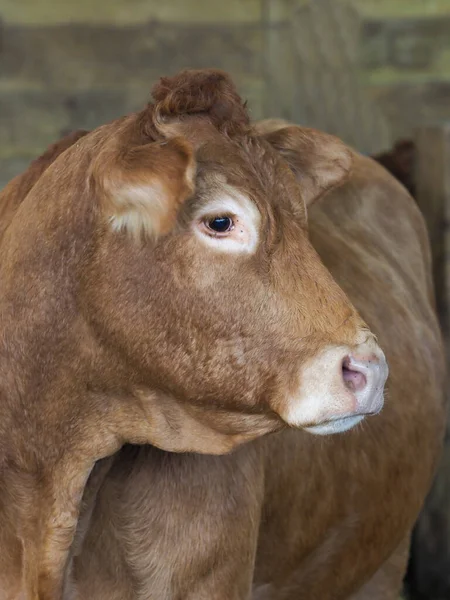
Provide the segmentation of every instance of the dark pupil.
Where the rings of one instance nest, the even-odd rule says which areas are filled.
[[[231,218],[227,217],[218,217],[209,221],[208,224],[209,228],[216,232],[221,233],[228,231],[232,227],[232,222]]]

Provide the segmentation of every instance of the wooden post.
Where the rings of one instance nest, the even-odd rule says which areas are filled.
[[[447,351],[447,365],[450,366],[450,223],[450,123],[424,127],[417,131],[416,138],[417,153],[416,172],[417,201],[425,217],[429,231],[433,256],[433,268],[438,312],[442,327]],[[423,600],[442,600],[450,598],[450,423],[447,421],[447,433],[443,454],[435,481],[418,521],[413,538],[408,582],[412,599]]]

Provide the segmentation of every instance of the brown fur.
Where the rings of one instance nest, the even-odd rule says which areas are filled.
[[[152,122],[160,126],[172,119],[179,119],[180,115],[184,118],[199,115],[205,116],[214,127],[229,134],[245,133],[250,128],[250,121],[244,104],[238,94],[228,74],[219,70],[205,69],[206,70],[180,72],[176,77],[168,78],[162,78],[153,88],[152,94],[156,103],[149,106],[149,110],[153,112]]]
[[[200,86],[199,100],[184,104],[188,74],[164,83],[151,108],[103,127],[79,139],[35,177],[32,169],[22,177],[32,182],[25,197],[16,199],[1,243],[0,436],[0,554],[0,598],[58,599],[65,585],[65,598],[98,600],[155,599],[211,600],[248,599],[253,584],[255,599],[346,599],[370,580],[407,537],[430,483],[443,433],[443,367],[441,343],[432,304],[428,244],[422,218],[404,190],[370,160],[355,156],[334,138],[302,129],[276,133],[276,141],[250,132],[241,103],[223,75],[193,73],[191,89]],[[344,435],[324,438],[285,428],[278,411],[294,388],[302,364],[329,344],[352,344],[365,324],[353,306],[377,334],[392,366],[388,402],[383,413]],[[241,259],[204,251],[189,232],[193,213],[224,180],[250,197],[261,213],[263,234],[255,254]],[[163,211],[171,216],[145,240],[110,227],[112,200],[126,177],[135,191],[147,177],[163,181],[169,171],[174,179],[164,192]],[[305,203],[323,196],[309,211],[311,240],[329,270],[324,267],[307,236]],[[390,578],[385,599],[398,592],[403,563]],[[324,191],[347,179],[352,160],[355,168],[348,182],[324,196]],[[94,463],[118,451],[124,443],[152,445],[123,447],[110,462]],[[0,206],[10,203],[8,190],[0,196]],[[80,499],[88,479],[83,506]]]
[[[382,152],[372,157],[385,168],[397,179],[402,183],[413,197],[415,197],[416,191],[415,172],[416,150],[415,143],[411,140],[399,140],[389,152]]]
[[[68,134],[60,140],[49,147],[46,152],[32,162],[26,172],[14,178],[8,184],[1,192],[0,217],[0,239],[8,225],[19,205],[22,202],[48,166],[54,162],[58,156],[89,132],[80,130]]]

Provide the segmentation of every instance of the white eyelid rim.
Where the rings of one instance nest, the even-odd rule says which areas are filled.
[[[260,214],[254,203],[246,196],[237,192],[232,195],[226,194],[220,195],[216,198],[204,206],[194,217],[194,229],[197,236],[210,246],[221,251],[234,252],[254,252],[257,246],[259,238]],[[230,236],[222,235],[215,236],[203,231],[198,227],[198,223],[219,216],[226,216],[239,219],[241,223],[235,224],[234,229],[230,232]],[[239,239],[240,235],[232,235],[238,230],[239,226],[244,226],[244,239]]]

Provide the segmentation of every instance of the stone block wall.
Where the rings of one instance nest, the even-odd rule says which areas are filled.
[[[73,128],[90,128],[142,106],[149,99],[149,90],[156,79],[185,67],[218,67],[230,71],[250,105],[253,118],[279,116],[334,132],[364,152],[375,152],[389,146],[396,137],[408,135],[419,122],[448,118],[450,114],[450,0],[219,0],[59,0],[0,0],[0,187],[61,134]]]

